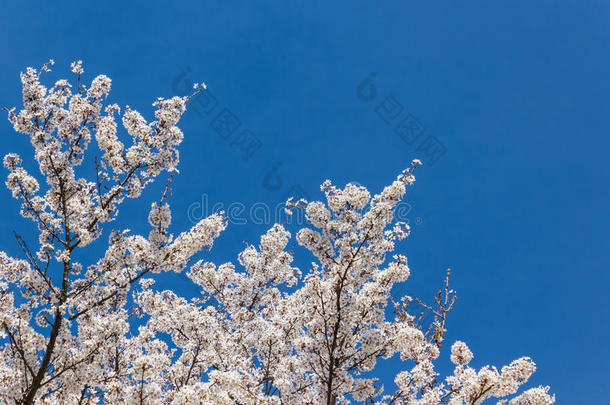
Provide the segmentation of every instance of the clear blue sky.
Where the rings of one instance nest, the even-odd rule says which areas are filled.
[[[532,383],[551,385],[561,404],[610,404],[609,241],[609,194],[610,102],[610,3],[602,1],[399,1],[375,2],[236,2],[232,1],[150,2],[3,2],[0,17],[0,106],[19,105],[19,71],[55,58],[55,72],[69,76],[69,61],[83,59],[86,75],[105,73],[113,79],[112,101],[149,113],[153,99],[181,92],[189,80],[205,81],[214,97],[185,115],[180,177],[173,182],[174,231],[184,230],[189,224],[188,209],[206,193],[209,203],[275,204],[297,186],[312,198],[321,199],[317,186],[328,177],[340,185],[355,180],[377,192],[416,156],[424,161],[415,187],[409,190],[413,234],[404,246],[413,272],[407,288],[423,297],[432,295],[450,266],[460,301],[449,322],[449,340],[464,339],[475,353],[474,365],[493,363],[499,366],[519,356],[530,354],[540,367]],[[31,236],[31,226],[16,215],[17,205],[7,191],[0,193],[1,224],[0,249],[17,254],[12,229]],[[244,239],[253,243],[266,226],[249,223],[230,227],[217,243],[214,259],[233,260]],[[27,139],[14,135],[6,120],[0,123],[2,152],[30,153]],[[130,202],[124,206],[120,223],[144,232],[147,218],[141,204]],[[240,120],[235,133],[216,132],[213,120],[221,113]],[[246,128],[261,144],[248,160],[237,141]],[[161,185],[157,184],[144,197],[157,200]],[[185,284],[180,278],[166,281],[169,287]],[[372,82],[358,87],[373,71]]]

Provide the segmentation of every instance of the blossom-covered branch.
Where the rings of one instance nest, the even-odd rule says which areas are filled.
[[[469,366],[473,354],[463,341],[454,342],[451,348],[452,375],[442,378],[435,369],[446,334],[447,317],[457,300],[448,278],[431,306],[414,297],[393,297],[393,288],[411,275],[406,256],[397,250],[397,242],[409,236],[409,225],[395,220],[395,210],[415,180],[416,160],[380,193],[372,196],[366,188],[350,184],[341,189],[327,180],[321,187],[325,201],[288,200],[286,211],[303,210],[309,225],[297,231],[295,241],[315,258],[309,267],[301,270],[293,265],[294,249],[288,247],[292,235],[280,224],[273,225],[255,245],[248,244],[233,262],[217,264],[202,259],[189,265],[196,254],[210,247],[228,223],[222,212],[208,217],[176,236],[169,232],[172,219],[167,189],[160,200],[149,205],[149,235],[137,235],[127,230],[107,229],[108,245],[91,264],[78,262],[78,253],[104,234],[104,227],[115,219],[125,198],[139,198],[144,188],[163,173],[176,173],[183,134],[177,126],[191,96],[156,100],[154,121],[148,121],[134,109],[106,103],[112,80],[101,74],[85,87],[81,61],[72,64],[76,84],[61,79],[48,89],[40,82],[42,72],[49,71],[52,61],[37,70],[30,68],[22,74],[23,108],[7,110],[15,131],[28,135],[40,173],[30,174],[17,154],[6,154],[3,165],[9,170],[6,186],[21,203],[21,215],[37,224],[38,241],[28,241],[16,234],[25,261],[0,252],[0,398],[4,403],[129,404],[413,404],[480,404],[493,397],[508,405],[549,404],[555,402],[547,387],[534,387],[517,394],[535,370],[534,362],[525,356],[499,369],[489,365],[477,370]],[[201,293],[191,300],[155,286],[155,273],[184,271]],[[394,388],[384,388],[375,376],[380,360],[398,357],[403,367],[395,373]],[[408,304],[415,300],[435,317],[426,330]],[[195,86],[194,93],[205,91],[205,85]],[[96,165],[83,165],[87,158]]]

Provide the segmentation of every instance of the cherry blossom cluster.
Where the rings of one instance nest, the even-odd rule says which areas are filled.
[[[341,188],[326,180],[321,187],[325,201],[288,200],[286,211],[303,210],[309,225],[297,231],[293,245],[291,232],[276,223],[254,244],[247,243],[234,262],[216,263],[196,256],[210,248],[228,224],[223,212],[211,215],[177,236],[170,232],[172,217],[166,189],[160,201],[150,204],[147,235],[135,234],[127,229],[102,228],[116,218],[123,199],[140,197],[144,188],[160,175],[176,172],[183,135],[177,126],[191,96],[156,100],[153,122],[133,109],[106,103],[112,80],[101,74],[85,87],[82,61],[72,63],[73,81],[59,80],[50,89],[41,84],[41,74],[50,70],[53,60],[38,70],[29,68],[21,76],[24,108],[7,110],[15,131],[29,136],[39,173],[27,172],[19,155],[10,153],[4,157],[8,189],[21,204],[21,215],[37,224],[38,240],[31,243],[16,235],[24,258],[17,258],[0,251],[0,398],[3,403],[34,404],[346,404],[350,403],[478,405],[491,398],[505,405],[545,405],[555,403],[548,387],[534,387],[518,393],[536,369],[533,360],[524,356],[503,367],[484,366],[478,370],[468,366],[474,356],[466,344],[458,340],[451,347],[450,359],[455,367],[452,375],[442,378],[435,369],[445,337],[447,316],[456,300],[448,282],[429,309],[434,315],[433,325],[426,331],[408,306],[416,297],[392,297],[393,286],[406,282],[411,273],[405,255],[397,251],[397,243],[410,235],[409,225],[395,220],[395,210],[414,181],[418,159],[378,194],[373,195],[364,187],[351,184]],[[158,272],[184,272],[201,293],[190,300],[157,284]],[[375,376],[381,360],[395,357],[402,361],[392,387],[384,387]],[[313,258],[311,265],[301,270],[293,264],[296,249]],[[104,235],[109,239],[105,250],[97,255],[83,251]],[[206,91],[203,83],[193,91]]]

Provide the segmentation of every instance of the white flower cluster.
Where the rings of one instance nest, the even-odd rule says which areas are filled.
[[[139,197],[144,187],[163,172],[176,172],[183,133],[176,127],[190,97],[156,100],[155,121],[150,122],[131,108],[104,104],[112,83],[105,75],[95,77],[88,88],[80,83],[84,72],[81,61],[71,64],[77,79],[75,92],[67,80],[60,80],[49,90],[40,83],[40,72],[30,68],[23,75],[23,110],[9,110],[9,119],[17,132],[28,134],[41,175],[27,173],[18,154],[6,154],[3,165],[9,170],[6,186],[21,203],[21,214],[37,223],[39,234],[37,255],[31,252],[25,240],[17,237],[26,259],[17,260],[0,251],[0,398],[3,403],[39,404],[344,404],[356,402],[387,404],[476,404],[493,397],[508,405],[553,404],[548,387],[533,388],[514,396],[535,370],[535,364],[525,356],[498,370],[487,365],[478,371],[468,366],[474,355],[463,342],[457,341],[450,350],[455,373],[443,380],[434,369],[444,335],[445,305],[435,312],[433,335],[421,328],[415,316],[407,313],[408,298],[396,307],[396,316],[388,316],[393,287],[410,277],[406,257],[395,252],[395,243],[409,235],[408,225],[394,221],[394,213],[421,162],[417,160],[381,193],[372,196],[366,188],[350,184],[341,189],[327,181],[321,186],[327,201],[288,201],[287,210],[303,209],[311,226],[298,230],[295,241],[311,253],[316,260],[306,272],[294,267],[290,233],[281,225],[272,226],[261,238],[257,246],[248,244],[233,262],[218,265],[200,259],[185,274],[202,290],[200,296],[189,301],[173,291],[156,288],[155,273],[183,271],[196,254],[210,247],[228,223],[222,213],[212,215],[176,237],[168,231],[173,217],[164,192],[161,202],[152,204],[147,218],[151,228],[147,236],[133,234],[128,230],[110,230],[106,252],[87,266],[80,262],[92,256],[78,253],[102,235],[102,225],[113,220],[123,199]],[[378,360],[395,356],[404,361],[405,369],[395,375],[396,392],[387,392],[373,376]],[[89,170],[80,166],[93,138],[101,154],[89,179],[76,176]],[[118,116],[126,134],[119,134]],[[204,84],[195,86],[195,91],[205,91]]]

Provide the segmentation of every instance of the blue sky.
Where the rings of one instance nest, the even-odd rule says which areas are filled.
[[[213,97],[186,113],[181,126],[185,133],[179,175],[173,182],[174,231],[185,230],[191,223],[194,203],[275,204],[296,191],[320,200],[319,184],[328,178],[340,185],[355,181],[378,192],[417,156],[425,162],[408,197],[412,235],[404,245],[413,272],[406,289],[423,297],[432,297],[450,266],[459,300],[449,322],[448,340],[465,339],[475,354],[474,366],[492,363],[500,366],[521,355],[531,355],[539,366],[532,383],[550,385],[562,404],[609,404],[610,312],[608,308],[609,264],[608,168],[610,95],[610,3],[599,1],[400,1],[376,2],[236,2],[232,1],[150,2],[3,2],[0,18],[0,105],[20,105],[19,71],[55,58],[54,74],[69,76],[69,62],[82,58],[86,75],[108,74],[113,80],[112,101],[149,113],[155,97],[179,94],[190,81],[206,81]],[[216,244],[213,259],[233,260],[245,240],[252,242],[269,226],[250,222],[232,225]],[[0,249],[17,254],[12,229],[31,236],[32,226],[17,216],[17,204],[6,191],[0,194],[1,224]],[[159,196],[160,182],[139,201],[126,203],[119,223],[144,232],[146,225],[145,207]],[[4,121],[0,125],[2,153],[15,152],[28,156],[30,144]],[[235,133],[219,133],[213,119],[218,116],[240,121]],[[246,136],[261,146],[251,155],[239,147]],[[168,288],[184,286],[183,279],[167,279]],[[303,266],[309,259],[301,249],[296,251]]]

